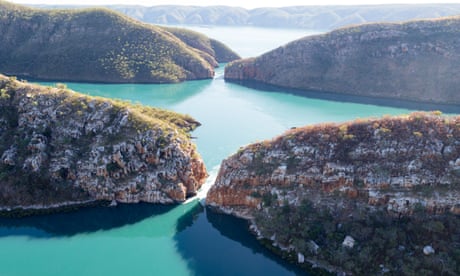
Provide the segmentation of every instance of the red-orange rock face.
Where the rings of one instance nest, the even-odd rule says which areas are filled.
[[[37,85],[25,84],[0,75],[0,109],[8,112],[0,113],[0,172],[9,177],[0,184],[0,210],[18,208],[45,209],[49,206],[69,205],[100,200],[116,201],[126,203],[148,202],[153,203],[171,203],[182,202],[189,196],[194,195],[205,181],[207,173],[204,163],[188,135],[199,123],[190,117],[163,110],[157,110],[150,108],[141,109],[111,101],[93,98],[63,89],[53,88],[46,89]],[[174,118],[175,123],[160,118]],[[14,137],[23,137],[21,143]]]
[[[265,200],[272,199],[283,205],[284,203],[298,205],[302,198],[306,198],[317,206],[336,206],[340,208],[357,207],[386,210],[390,214],[410,214],[421,207],[429,213],[458,212],[460,201],[460,117],[447,117],[429,113],[415,113],[408,116],[383,118],[339,124],[320,125],[292,130],[272,140],[251,145],[243,149],[223,162],[215,184],[208,193],[207,204],[223,211],[244,217],[251,217],[251,213],[262,206]]]

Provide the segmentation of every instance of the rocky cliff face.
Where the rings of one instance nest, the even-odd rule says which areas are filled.
[[[429,212],[436,213],[451,212],[460,215],[460,200],[460,118],[415,113],[406,117],[389,118],[335,125],[322,125],[292,130],[273,140],[251,145],[243,149],[223,162],[215,184],[210,191],[207,200],[208,204],[224,208],[229,207],[232,213],[244,217],[251,217],[251,212],[261,206],[262,198],[256,195],[277,194],[282,198],[282,190],[294,194],[285,196],[290,202],[296,198],[298,193],[304,194],[319,204],[325,204],[328,196],[338,196],[371,206],[382,207],[396,215],[412,213],[416,207],[426,207]],[[437,190],[447,189],[449,196],[443,197],[434,192],[418,193],[423,188]]]
[[[131,203],[142,202],[161,203],[172,203],[184,201],[188,196],[193,195],[202,184],[207,176],[204,164],[191,141],[189,132],[200,124],[190,117],[152,108],[131,105],[126,103],[85,96],[69,90],[25,84],[0,75],[0,162],[0,207],[2,211],[18,208],[29,209],[43,209],[103,200]]]
[[[291,130],[273,140],[249,145],[223,162],[215,184],[208,193],[206,204],[221,211],[252,220],[253,226],[260,236],[271,240],[277,246],[300,255],[299,262],[304,262],[304,257],[314,264],[336,271],[342,271],[361,274],[365,268],[378,274],[380,268],[368,266],[380,262],[394,272],[403,271],[402,265],[396,268],[397,258],[414,264],[407,254],[423,258],[423,243],[436,243],[433,239],[458,246],[458,231],[451,225],[459,225],[460,201],[460,117],[446,117],[435,114],[415,113],[408,116],[364,120],[341,124],[326,124]],[[360,246],[349,252],[341,244],[349,234],[354,244],[356,239]],[[439,221],[438,236],[420,226]],[[460,255],[447,246],[442,249],[437,248],[460,260]],[[364,259],[369,254],[375,254],[384,258]],[[382,238],[392,246],[380,243]],[[390,232],[399,234],[387,238]],[[402,251],[398,251],[398,245],[405,247]],[[350,260],[349,267],[344,264]],[[380,230],[383,237],[377,235]],[[342,256],[338,260],[334,256]]]
[[[199,45],[191,45],[161,27],[141,23],[107,9],[65,10],[49,10],[31,9],[0,1],[0,35],[2,39],[2,46],[0,50],[0,72],[10,75],[17,75],[47,80],[56,80],[122,83],[131,82],[154,83],[168,83],[200,79],[213,78],[215,68],[218,64],[214,52],[209,53]],[[209,38],[195,34],[195,38],[201,37],[210,44]],[[235,54],[226,47],[227,52],[219,54]]]
[[[458,33],[460,17],[453,17],[436,20],[412,21],[399,24],[369,24],[340,29],[321,35],[311,36],[295,41],[255,58],[237,61],[229,64],[225,71],[225,79],[232,81],[253,81],[280,87],[327,92],[334,92],[342,94],[407,100],[431,103],[460,104],[460,95],[457,90],[460,83],[460,71],[457,65],[460,60],[460,37]]]

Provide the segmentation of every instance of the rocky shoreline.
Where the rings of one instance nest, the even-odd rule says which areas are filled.
[[[113,202],[101,200],[87,200],[85,201],[80,201],[66,202],[48,205],[38,205],[20,206],[4,207],[0,207],[0,217],[7,217],[14,218],[30,216],[57,213],[64,212],[68,212],[77,210],[81,208],[90,207],[103,206],[108,207]]]
[[[303,97],[332,101],[366,104],[392,107],[429,112],[430,111],[437,110],[449,114],[458,114],[460,111],[460,104],[444,103],[429,103],[415,99],[410,100],[394,99],[377,96],[353,95],[346,95],[340,92],[307,90],[302,89],[290,88],[269,84],[260,81],[248,80],[244,80],[226,79],[226,82],[233,83],[264,92],[276,92],[287,93],[298,96]]]
[[[200,124],[192,118],[165,110],[133,105],[128,103],[86,96],[64,88],[54,88],[28,84],[0,75],[0,106],[4,111],[0,116],[0,181],[0,199],[3,211],[20,209],[27,210],[52,208],[57,209],[75,205],[84,205],[99,201],[130,203],[144,202],[170,204],[184,201],[195,194],[207,177],[207,172],[203,162],[191,140],[190,132]]]
[[[360,274],[365,271],[375,273],[386,271],[404,274],[418,270],[443,271],[438,262],[448,263],[452,271],[458,270],[453,263],[460,261],[460,254],[454,250],[460,244],[458,227],[460,223],[460,116],[442,116],[439,112],[429,113],[418,112],[405,116],[361,120],[339,124],[325,124],[294,129],[276,138],[247,146],[223,162],[218,176],[206,199],[206,204],[215,210],[250,220],[252,231],[261,239],[275,247],[301,264],[308,263],[339,273]],[[381,262],[382,268],[369,266]],[[426,259],[428,263],[420,264],[418,259]]]

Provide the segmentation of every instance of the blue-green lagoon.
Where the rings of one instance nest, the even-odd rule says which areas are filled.
[[[294,266],[286,263],[263,248],[247,230],[247,224],[242,220],[204,210],[199,203],[206,193],[206,188],[197,198],[179,206],[158,206],[146,204],[132,205],[120,205],[115,208],[89,208],[74,212],[18,219],[0,219],[0,275],[183,275],[293,275],[302,273]],[[372,116],[408,113],[410,110],[370,105],[338,102],[307,98],[285,93],[257,91],[224,81],[222,67],[217,70],[215,79],[167,85],[119,85],[76,83],[67,83],[69,88],[93,95],[123,99],[189,114],[203,124],[193,134],[199,150],[210,173],[206,186],[211,185],[216,176],[220,162],[246,144],[276,136],[293,127],[324,122],[336,122]],[[250,46],[256,55],[261,48],[255,43]],[[275,39],[281,30],[272,30],[271,36]],[[288,41],[280,41],[280,45]]]

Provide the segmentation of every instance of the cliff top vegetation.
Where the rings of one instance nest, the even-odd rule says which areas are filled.
[[[0,99],[4,104],[13,98],[16,90],[21,89],[29,91],[27,96],[33,98],[43,96],[60,100],[62,105],[67,105],[72,107],[73,111],[83,110],[87,109],[87,105],[91,103],[95,105],[109,105],[113,106],[113,112],[127,112],[129,115],[129,120],[143,131],[147,128],[158,127],[165,129],[169,129],[176,128],[182,132],[182,134],[187,133],[195,129],[200,123],[188,115],[182,114],[159,108],[146,106],[139,104],[134,104],[130,102],[117,99],[111,99],[95,96],[90,96],[68,89],[62,84],[57,83],[55,88],[50,86],[44,88],[41,86],[19,81],[14,77],[7,77],[0,74]]]
[[[328,123],[292,129],[277,137],[241,148],[236,154],[223,161],[215,184],[208,193],[207,204],[221,211],[250,219],[254,225],[252,229],[267,246],[286,258],[310,270],[311,265],[344,275],[365,275],[369,274],[412,275],[419,273],[426,275],[457,275],[460,270],[459,231],[460,215],[460,116],[443,115],[439,112],[416,112],[406,115],[364,119],[341,123]]]
[[[134,104],[124,101],[84,95],[68,89],[62,84],[58,84],[54,87],[46,87],[17,81],[14,77],[0,76],[0,150],[0,209],[29,207],[35,209],[71,202],[82,202],[100,200],[167,202],[179,201],[198,188],[206,172],[194,145],[191,141],[190,132],[200,124],[189,116],[161,109]],[[151,181],[139,180],[146,176]],[[187,177],[183,176],[185,171],[191,174]]]

